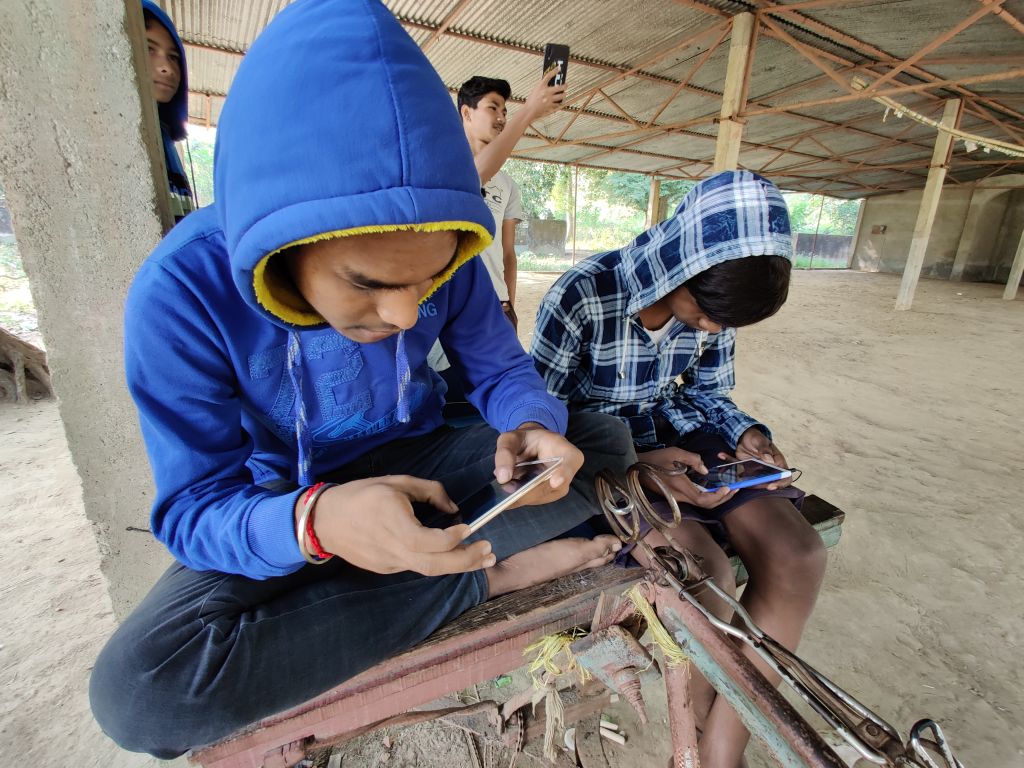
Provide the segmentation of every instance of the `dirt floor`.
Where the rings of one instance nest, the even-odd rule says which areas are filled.
[[[1003,302],[999,286],[926,281],[919,286],[913,312],[892,311],[899,278],[886,275],[799,272],[788,304],[776,318],[740,333],[737,402],[770,425],[790,461],[806,471],[800,484],[847,511],[844,537],[832,557],[825,589],[800,652],[904,732],[918,717],[931,716],[941,722],[965,765],[981,768],[1010,768],[1024,764],[1024,679],[1018,648],[1024,634],[1021,500],[1024,495],[1024,433],[1021,429],[1024,301]],[[0,474],[2,478],[0,592],[0,765],[126,768],[149,762],[117,750],[99,733],[88,712],[85,690],[91,662],[114,622],[98,567],[97,550],[82,511],[79,488],[54,403],[0,407]],[[380,734],[344,750],[341,766],[457,767],[474,765],[464,733],[442,723],[391,732],[388,752]],[[605,746],[616,767],[663,765],[664,743],[644,744],[644,734],[617,712],[630,736],[630,747]],[[523,339],[532,331],[532,308],[554,276],[523,274],[519,294]],[[660,716],[646,734],[658,740]],[[658,698],[657,681],[648,686],[651,699]]]

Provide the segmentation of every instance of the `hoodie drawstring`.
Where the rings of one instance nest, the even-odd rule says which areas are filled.
[[[405,349],[404,336],[405,331],[401,330],[398,335],[396,346],[396,371],[398,396],[396,410],[396,415],[399,422],[407,424],[410,420],[410,408],[407,390],[411,377],[409,364]]]
[[[288,347],[286,359],[289,378],[295,395],[294,414],[294,421],[296,441],[298,450],[297,466],[298,472],[298,481],[301,486],[310,486],[314,483],[311,468],[312,443],[308,428],[306,411],[302,394],[302,381],[303,377],[302,362],[302,352],[299,333],[293,330],[289,336]]]

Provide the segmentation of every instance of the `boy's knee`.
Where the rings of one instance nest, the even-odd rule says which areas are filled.
[[[191,719],[186,713],[187,695],[174,696],[169,691],[158,691],[152,679],[157,665],[148,664],[138,649],[145,646],[145,638],[133,637],[122,628],[108,642],[98,657],[91,673],[89,688],[89,697],[93,715],[105,734],[121,747],[129,751],[146,753],[168,761],[183,754],[191,747],[185,734],[176,731],[175,724]]]
[[[792,590],[798,592],[817,591],[823,581],[827,565],[827,550],[817,532],[808,525],[808,530],[792,538],[786,557],[779,564],[784,575],[782,577]]]
[[[721,589],[731,595],[735,595],[737,588],[735,571],[731,559],[722,549],[718,548],[716,552],[701,555],[704,559],[701,565],[706,574],[713,579]]]
[[[607,414],[587,412],[577,412],[570,414],[566,438],[584,453],[587,463],[596,462],[614,471],[623,472],[637,460],[631,434],[627,426],[618,418]]]

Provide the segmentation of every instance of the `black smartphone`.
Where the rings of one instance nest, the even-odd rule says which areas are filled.
[[[560,85],[565,84],[570,52],[569,46],[567,45],[549,43],[545,46],[544,53],[543,67],[542,71],[546,72],[553,66],[557,64],[560,65],[560,71],[553,76],[549,82],[552,85]]]

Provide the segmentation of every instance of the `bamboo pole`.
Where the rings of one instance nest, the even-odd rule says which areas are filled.
[[[748,61],[753,33],[755,16],[750,13],[741,13],[733,17],[725,87],[722,99],[718,137],[716,145],[714,168],[715,172],[737,168],[742,135],[743,124],[737,120],[737,116],[744,110],[743,96],[746,89],[746,80],[749,75]]]
[[[649,228],[658,222],[660,205],[661,187],[661,180],[653,175],[650,180],[649,196],[645,228]]]
[[[572,264],[575,265],[577,256],[577,242],[576,238],[577,234],[578,202],[578,191],[579,169],[579,165],[574,165],[573,200],[572,244]]]

